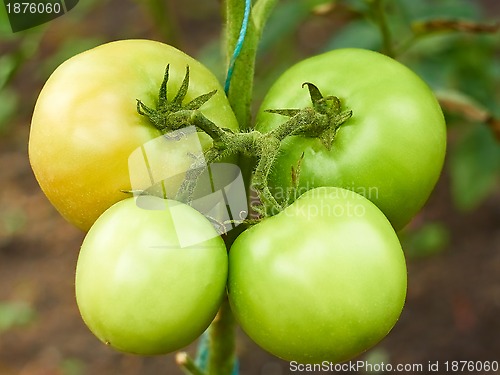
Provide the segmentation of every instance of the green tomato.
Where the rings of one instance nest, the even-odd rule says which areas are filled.
[[[306,59],[287,70],[273,85],[264,99],[257,117],[257,129],[263,132],[273,129],[286,120],[280,115],[263,112],[268,109],[302,108],[312,105],[307,88],[300,89],[304,82],[314,83],[325,96],[337,96],[341,101],[344,109],[352,110],[352,117],[339,128],[330,151],[317,139],[293,136],[284,141],[277,161],[268,180],[277,198],[285,198],[287,189],[292,186],[291,167],[297,167],[300,159],[299,191],[303,192],[314,187],[325,186],[343,187],[363,195],[375,203],[384,212],[397,231],[405,226],[425,203],[437,181],[444,161],[446,142],[446,127],[440,106],[428,86],[415,74],[397,61],[376,52],[358,49],[340,49]]]
[[[225,293],[227,274],[227,253],[224,242],[207,219],[198,212],[187,205],[154,197],[140,197],[154,204],[157,209],[151,210],[138,207],[134,198],[128,198],[117,203],[107,210],[96,222],[85,237],[77,263],[76,274],[76,299],[83,319],[91,331],[103,342],[121,351],[144,355],[162,354],[178,350],[195,340],[209,325],[215,316]]]
[[[262,348],[283,359],[302,363],[339,362],[351,359],[374,345],[387,335],[399,317],[405,301],[407,280],[405,259],[397,236],[387,219],[375,205],[357,193],[339,188],[325,187],[310,190],[277,215],[266,219],[241,234],[230,249],[229,258],[228,297],[234,314],[244,331]]]
[[[98,217],[114,203],[128,197],[123,191],[147,189],[152,184],[150,177],[159,173],[142,173],[132,187],[129,166],[129,157],[136,150],[148,142],[159,137],[160,133],[145,116],[141,116],[136,109],[136,99],[142,100],[149,107],[155,107],[166,66],[170,64],[167,92],[171,101],[179,88],[186,72],[186,66],[190,67],[190,84],[184,103],[213,90],[218,92],[200,108],[205,116],[219,126],[237,130],[237,122],[222,88],[214,75],[199,62],[171,46],[148,40],[123,40],[105,44],[70,58],[56,69],[43,87],[36,104],[32,120],[29,144],[29,157],[35,176],[45,194],[62,216],[82,230],[87,231]],[[185,172],[193,161],[192,156],[197,150],[184,147],[174,147],[150,144],[147,148],[148,165],[161,165],[161,169],[178,178],[171,181],[173,186],[180,184]],[[205,149],[211,144],[207,136],[199,140]]]

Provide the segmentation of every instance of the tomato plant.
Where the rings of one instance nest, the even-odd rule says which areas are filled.
[[[304,363],[339,362],[354,358],[382,340],[396,324],[405,302],[407,282],[405,259],[396,232],[405,226],[424,205],[438,179],[446,152],[446,128],[440,107],[430,88],[414,73],[391,57],[363,49],[339,49],[305,59],[281,74],[265,96],[253,122],[251,116],[254,70],[257,47],[275,0],[224,1],[226,22],[227,76],[224,89],[202,64],[169,45],[146,40],[127,40],[108,43],[71,58],[56,69],[41,92],[34,111],[29,144],[30,161],[40,186],[57,210],[69,221],[87,232],[76,266],[76,298],[83,320],[101,341],[121,351],[145,355],[168,353],[184,347],[206,332],[195,362],[186,355],[177,360],[185,372],[192,375],[226,375],[235,374],[235,319],[258,345],[280,358]],[[215,176],[210,164],[230,160],[237,164],[226,176]],[[385,20],[380,16],[386,53],[395,55]],[[132,154],[146,165],[145,173],[133,176]],[[372,1],[365,5],[379,15],[383,3]],[[194,134],[199,147],[181,141]],[[239,225],[241,230],[226,233],[225,229]],[[150,204],[163,209],[143,209]],[[192,207],[206,211],[206,218]],[[245,194],[234,193],[241,186]]]
[[[121,351],[147,355],[167,353],[184,347],[197,338],[208,326],[216,314],[225,292],[227,269],[227,253],[224,243],[208,220],[189,206],[155,197],[140,197],[155,205],[153,210],[138,207],[134,198],[128,198],[117,203],[100,216],[84,239],[76,268],[76,297],[82,317],[92,332],[102,341]]]
[[[105,44],[70,58],[56,69],[43,87],[36,104],[32,120],[29,144],[29,155],[32,168],[42,189],[56,209],[71,223],[86,231],[99,216],[114,203],[129,196],[123,192],[132,190],[129,172],[129,157],[133,151],[161,135],[160,131],[136,111],[136,100],[140,100],[151,106],[157,105],[158,93],[166,66],[170,66],[167,96],[171,101],[181,86],[187,65],[190,70],[189,89],[185,96],[185,102],[217,89],[214,96],[200,109],[206,117],[220,126],[236,130],[237,126],[236,120],[222,89],[214,75],[200,63],[182,52],[168,45],[148,40],[124,40]],[[192,162],[189,150],[155,147],[148,150],[149,164],[159,164],[172,175],[182,176]],[[134,188],[147,188],[151,183],[146,173],[144,180],[138,182]],[[200,140],[206,148],[209,144],[206,137]]]
[[[229,259],[228,294],[234,314],[244,331],[263,348],[280,358],[307,363],[318,363],[324,361],[340,362],[354,357],[380,341],[391,329],[400,315],[406,296],[406,268],[404,255],[394,230],[380,210],[370,201],[354,192],[340,188],[326,187],[310,190],[279,214],[264,220],[241,234],[230,248]]]
[[[325,97],[333,95],[339,98],[342,106],[352,112],[352,116],[338,128],[330,150],[318,139],[296,135],[283,140],[278,158],[270,173],[269,182],[277,197],[283,199],[286,191],[293,186],[291,170],[300,163],[299,192],[320,186],[338,186],[358,192],[373,201],[385,214],[396,229],[402,229],[421,208],[428,198],[440,174],[444,160],[446,141],[446,129],[443,114],[437,101],[428,86],[414,73],[398,62],[384,55],[372,51],[357,49],[339,49],[306,59],[288,69],[272,86],[263,101],[257,119],[257,130],[267,132],[280,126],[284,118],[265,110],[280,108],[303,108],[312,104],[307,89],[298,89],[306,82],[314,83]]]
[[[370,51],[341,50],[312,58],[292,68],[279,79],[264,100],[263,108],[271,107],[273,113],[259,113],[257,130],[239,132],[225,97],[217,97],[218,87],[200,65],[183,55],[169,64],[161,82],[157,78],[143,88],[143,82],[159,72],[159,60],[181,52],[153,42],[131,41],[107,44],[71,59],[55,72],[40,95],[34,115],[29,155],[37,178],[51,201],[70,220],[84,229],[92,225],[83,243],[76,270],[76,295],[82,318],[100,340],[122,351],[140,354],[158,354],[174,351],[192,342],[208,327],[220,305],[222,318],[230,311],[227,302],[221,305],[228,273],[228,300],[236,319],[255,342],[280,358],[304,362],[345,361],[363,352],[381,340],[397,322],[407,293],[405,259],[393,227],[400,228],[421,207],[434,185],[442,165],[445,145],[443,116],[433,96],[419,78],[395,61]],[[140,202],[161,202],[167,210],[142,210],[133,198],[125,199],[131,171],[127,162],[131,153],[157,136],[169,140],[171,130],[180,130],[173,139],[188,137],[187,126],[192,126],[203,145],[203,158],[179,143],[172,143],[172,148],[147,148],[149,165],[158,164],[178,175],[182,195],[191,204],[194,191],[205,191],[208,197],[215,186],[197,186],[206,166],[234,155],[245,155],[253,172],[250,180],[260,202],[253,207],[262,221],[235,238],[227,235],[226,241],[232,245],[228,261],[224,243],[208,220],[188,205],[152,197],[143,192]],[[111,85],[95,88],[95,82],[70,92],[65,121],[75,118],[74,126],[69,126],[69,142],[62,142],[63,120],[56,124],[55,150],[49,150],[49,117],[55,89],[63,78],[79,70],[104,76],[110,71],[94,61],[111,55],[126,56],[124,47],[135,45],[152,55],[155,66],[138,69],[134,64],[132,84],[120,82],[110,73]],[[229,352],[224,365],[216,358],[209,369],[226,373],[234,366]],[[289,192],[279,198],[278,191],[294,190],[294,194],[317,185],[286,208]],[[356,70],[341,81],[332,73],[321,73],[329,63],[339,71]],[[331,185],[376,190],[376,198]],[[96,113],[84,111],[108,100],[108,112]],[[182,79],[172,70],[188,60],[189,64]],[[380,77],[377,82],[365,67],[366,62],[376,67]],[[284,82],[295,84],[297,94],[290,94],[283,89]],[[239,198],[227,191],[223,194],[226,205]],[[133,94],[138,98],[131,110],[124,111]],[[54,160],[60,150],[67,152],[67,160]],[[101,138],[98,133],[108,121],[112,125]],[[301,85],[307,85],[309,102],[302,96]],[[154,181],[146,175],[143,184],[145,188]],[[136,61],[125,58],[126,68]],[[330,88],[339,80],[338,89]],[[99,95],[88,96],[94,89]]]

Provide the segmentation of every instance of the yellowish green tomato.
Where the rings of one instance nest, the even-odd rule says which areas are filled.
[[[29,143],[29,155],[32,168],[40,186],[50,201],[65,219],[86,232],[99,216],[115,202],[129,197],[124,191],[147,189],[152,183],[147,172],[132,188],[130,179],[129,158],[133,151],[160,136],[160,132],[152,125],[146,116],[141,116],[136,109],[136,99],[154,109],[167,64],[170,64],[167,99],[172,100],[179,88],[186,72],[186,66],[190,67],[190,83],[185,99],[186,103],[203,94],[217,89],[217,93],[200,109],[205,116],[219,126],[237,130],[237,122],[222,88],[214,75],[199,62],[171,46],[150,40],[123,40],[105,44],[70,58],[56,69],[45,84],[38,98],[33,115]],[[162,170],[182,180],[185,171],[193,161],[191,153],[198,151],[177,147],[166,148],[156,145],[147,149],[148,165],[161,165]],[[209,143],[206,137],[200,141],[205,148]]]

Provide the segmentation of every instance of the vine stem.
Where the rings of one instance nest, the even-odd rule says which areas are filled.
[[[258,44],[262,34],[263,27],[277,0],[259,0],[255,2],[249,16],[244,42],[241,38],[242,23],[244,22],[248,3],[249,0],[225,0],[224,6],[226,26],[225,33],[225,47],[228,64],[231,73],[227,94],[230,103],[242,131],[251,131],[251,107],[256,56]],[[206,375],[233,375],[237,373],[235,369],[236,356],[235,352],[236,332],[236,323],[227,299],[225,298],[215,319],[209,328],[209,346],[208,367],[205,371]],[[247,187],[249,187],[249,177],[251,173],[251,163],[241,156],[240,165]],[[225,239],[228,250],[237,236],[237,230],[232,230]],[[239,50],[237,59],[231,61],[237,47]]]
[[[379,26],[383,41],[383,45],[384,53],[388,56],[395,57],[395,51],[394,51],[392,38],[388,23],[384,5],[385,7],[384,0],[372,0],[372,6],[374,14]]]
[[[224,90],[226,94],[228,94],[234,68],[236,61],[240,54],[243,46],[247,31],[249,21],[251,6],[251,0],[245,0],[245,8],[242,22],[239,35],[232,55],[229,62],[229,66],[227,71],[227,75],[225,83],[225,88]]]
[[[258,45],[262,35],[263,30],[269,16],[278,0],[258,0],[253,6],[251,10],[245,39],[240,51],[238,59],[235,63],[232,73],[231,83],[227,93],[229,101],[232,107],[242,131],[246,131],[252,129],[251,112],[251,107],[255,66]],[[225,19],[226,23],[225,38],[225,47],[228,64],[230,66],[233,53],[238,46],[238,42],[240,38],[240,32],[245,13],[245,0],[225,0]]]
[[[235,352],[236,332],[236,324],[227,297],[223,301],[218,313],[211,325],[209,331],[209,348],[210,348],[207,372],[208,375],[214,375],[218,374],[223,375],[230,375],[234,373],[236,358]]]
[[[185,373],[191,375],[205,375],[204,373],[195,363],[189,356],[186,352],[180,352],[176,354],[176,362],[178,366],[182,368]]]
[[[156,26],[167,43],[177,48],[181,48],[182,42],[180,36],[178,21],[174,13],[174,6],[170,0],[166,2],[161,0],[149,0],[145,2],[141,1],[137,1],[140,5],[144,5],[148,10]]]

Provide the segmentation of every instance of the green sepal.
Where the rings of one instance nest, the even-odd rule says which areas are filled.
[[[288,117],[293,117],[299,113],[300,113],[301,110],[299,109],[268,109],[270,110],[265,110],[265,112],[276,114]]]
[[[270,109],[265,111],[268,112],[292,118],[280,126],[275,133],[280,135],[281,138],[288,135],[299,135],[310,138],[318,138],[325,147],[330,150],[339,127],[352,116],[352,110],[342,111],[342,105],[340,99],[335,96],[330,96],[324,97],[317,86],[309,82],[305,82],[302,86],[308,88],[314,113],[311,117],[311,108],[297,109]]]
[[[186,66],[186,72],[180,87],[174,98],[169,102],[167,95],[168,91],[169,72],[170,64],[166,66],[163,80],[159,91],[157,104],[155,109],[151,108],[144,104],[141,100],[137,99],[137,112],[141,115],[146,116],[155,127],[164,133],[177,130],[190,125],[188,112],[193,112],[198,110],[211,98],[216,94],[217,90],[210,91],[195,98],[188,103],[183,105],[189,87],[190,77],[190,73],[189,66]]]

